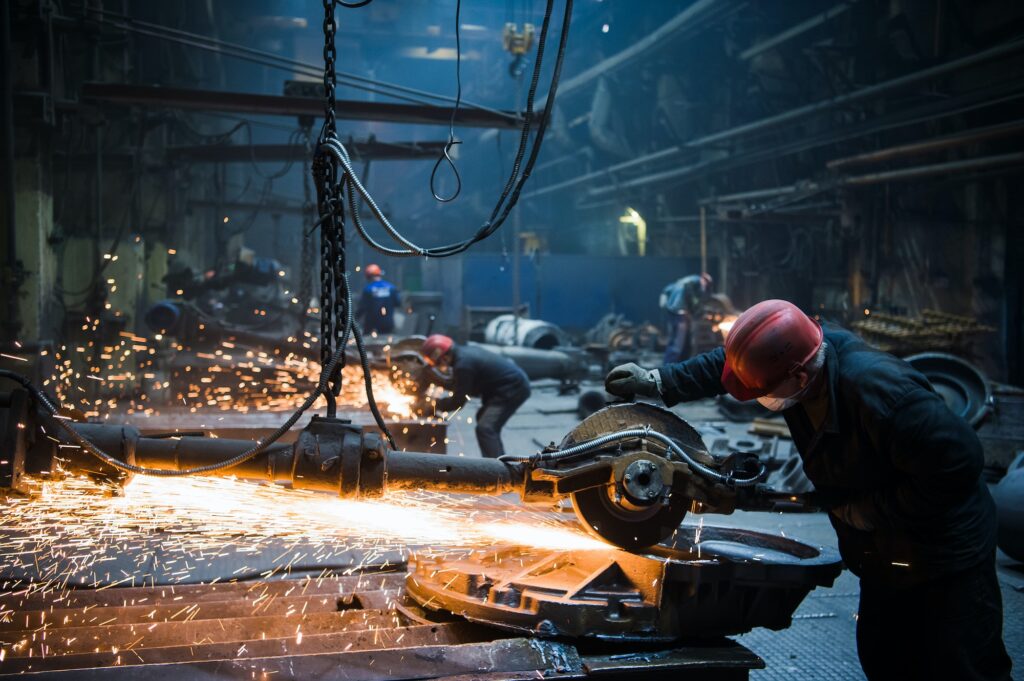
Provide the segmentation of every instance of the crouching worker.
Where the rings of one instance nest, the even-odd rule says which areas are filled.
[[[452,392],[452,396],[437,401],[434,408],[439,412],[452,412],[465,405],[469,397],[481,398],[482,404],[476,415],[476,435],[482,455],[488,458],[497,458],[505,453],[501,438],[501,429],[530,395],[530,385],[526,373],[509,359],[475,346],[455,344],[450,337],[437,334],[427,337],[420,351],[428,365],[434,368],[433,380]]]

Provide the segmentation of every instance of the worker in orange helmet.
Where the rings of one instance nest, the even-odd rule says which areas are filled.
[[[363,269],[367,282],[357,306],[355,317],[360,324],[364,332],[386,334],[394,331],[394,312],[401,307],[401,298],[398,288],[393,284],[383,278],[383,272],[378,264],[369,264]]]
[[[1002,640],[1002,602],[994,564],[996,537],[995,506],[981,475],[984,462],[981,444],[971,426],[949,410],[925,377],[903,361],[870,346],[851,332],[831,325],[823,328],[790,302],[767,299],[744,312],[734,324],[725,345],[688,360],[650,370],[631,364],[615,367],[606,378],[606,390],[620,396],[660,397],[668,405],[727,393],[741,400],[755,400],[784,417],[822,507],[827,507],[845,565],[862,580],[856,633],[859,658],[868,679],[1010,679],[1011,663]]]
[[[482,456],[489,458],[496,458],[505,454],[500,432],[510,418],[528,398],[531,393],[529,380],[521,368],[508,359],[477,346],[456,344],[449,336],[436,334],[428,337],[421,346],[421,353],[427,364],[438,371],[431,372],[433,380],[453,392],[451,396],[437,401],[434,407],[436,412],[452,412],[465,405],[469,397],[481,397],[482,404],[476,415],[476,435]]]

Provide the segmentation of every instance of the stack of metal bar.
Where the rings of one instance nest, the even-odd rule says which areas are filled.
[[[864,339],[883,350],[899,355],[905,355],[930,350],[953,351],[967,349],[978,334],[995,332],[994,328],[980,323],[972,318],[948,314],[933,310],[924,309],[919,317],[907,317],[873,312],[851,325]]]

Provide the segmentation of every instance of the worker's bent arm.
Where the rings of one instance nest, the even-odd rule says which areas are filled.
[[[683,402],[720,395],[726,392],[721,382],[721,376],[725,361],[725,348],[719,347],[676,364],[666,365],[659,368],[662,399],[668,407]]]
[[[867,529],[878,525],[905,528],[921,527],[940,519],[945,512],[963,502],[976,491],[984,463],[982,447],[973,429],[961,418],[951,413],[938,395],[923,388],[915,388],[901,398],[877,430],[876,446],[888,453],[897,473],[893,484],[852,503],[840,511],[847,523]]]
[[[465,405],[467,401],[467,394],[472,381],[472,377],[466,369],[454,369],[452,380],[445,386],[452,391],[452,396],[438,400],[435,405],[435,411],[440,412],[451,412]]]

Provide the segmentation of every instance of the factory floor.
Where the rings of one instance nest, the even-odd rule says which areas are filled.
[[[284,563],[290,576],[314,575],[348,566],[394,564],[404,561],[406,548],[416,545],[432,546],[432,537],[445,534],[430,522],[466,525],[466,511],[507,503],[502,512],[523,512],[515,500],[469,500],[449,516],[434,514],[431,521],[417,524],[414,512],[405,513],[400,520],[415,526],[396,533],[388,517],[351,516],[339,505],[318,506],[315,500],[304,498],[291,509],[284,507],[300,500],[287,490],[264,490],[257,499],[216,498],[221,494],[252,494],[244,489],[232,490],[230,481],[184,479],[181,484],[202,484],[207,497],[198,516],[189,511],[191,491],[170,494],[176,486],[144,479],[134,494],[157,508],[132,506],[133,514],[123,514],[120,499],[97,499],[95,494],[81,494],[42,515],[36,507],[15,505],[4,509],[8,527],[0,526],[0,555],[5,555],[2,576],[9,586],[25,579],[66,581],[137,586],[138,574],[153,575],[165,584],[255,579],[278,571]],[[752,679],[862,679],[855,646],[855,620],[859,588],[857,579],[845,571],[830,589],[813,590],[798,609],[791,627],[781,631],[758,629],[735,639],[765,659],[766,669],[750,673]],[[559,395],[554,382],[537,382],[531,397],[506,425],[503,438],[508,452],[531,453],[550,442],[558,442],[577,425],[577,395]],[[811,544],[835,547],[835,536],[824,514],[737,513],[730,516],[704,516],[704,523],[741,527],[782,534]],[[1004,640],[1020,674],[1024,666],[1024,569],[1000,554],[999,573],[1004,602]],[[472,402],[449,421],[448,455],[480,456],[474,432],[475,406]],[[722,420],[713,401],[677,406],[676,412],[694,425]],[[339,529],[360,524],[359,541],[332,542]],[[260,531],[247,532],[249,524],[259,525]],[[211,517],[217,520],[216,532],[210,530]],[[72,507],[76,503],[91,505],[89,509]],[[745,426],[732,424],[727,428],[744,430]]]
[[[855,636],[859,581],[845,570],[832,588],[813,590],[796,612],[792,626],[782,631],[759,629],[735,638],[766,661],[766,669],[750,673],[753,680],[852,680],[864,678],[857,658]],[[532,396],[511,419],[502,433],[507,452],[535,452],[540,444],[556,443],[578,423],[575,411],[577,395],[559,396],[555,383],[535,382]],[[736,526],[781,534],[813,544],[836,547],[836,538],[825,514],[789,514],[738,512],[730,516],[705,516],[705,524]],[[1004,641],[1014,665],[1015,678],[1024,676],[1024,565],[1015,562],[1000,552],[998,556],[998,576],[1002,588],[1004,611]],[[449,424],[449,453],[479,456],[472,423],[467,422],[474,413],[472,403]],[[723,419],[711,400],[674,407],[674,411],[692,424]],[[600,388],[596,385],[583,385],[583,390]]]

